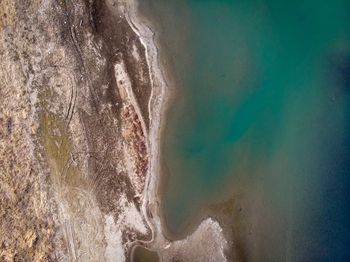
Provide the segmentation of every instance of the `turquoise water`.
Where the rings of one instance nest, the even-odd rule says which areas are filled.
[[[232,221],[233,233],[240,248],[231,247],[240,261],[350,261],[350,192],[350,148],[349,139],[350,69],[350,2],[345,0],[321,1],[273,1],[185,0],[181,1],[159,0],[150,0],[141,2],[141,10],[154,21],[166,59],[176,80],[175,97],[167,115],[163,149],[164,170],[163,179],[165,184],[162,203],[167,229],[174,234],[181,234],[198,211],[209,204],[216,205],[231,198],[242,213],[233,213]]]

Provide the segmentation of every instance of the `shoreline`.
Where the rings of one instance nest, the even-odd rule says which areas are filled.
[[[190,220],[186,229],[181,235],[176,235],[169,231],[166,227],[162,226],[166,222],[161,211],[162,206],[159,199],[161,196],[162,188],[160,188],[162,185],[160,174],[162,167],[160,154],[161,150],[162,135],[165,127],[165,122],[164,118],[173,97],[173,91],[168,83],[163,71],[164,69],[159,61],[160,49],[156,40],[156,34],[150,26],[144,24],[139,18],[141,16],[145,22],[151,24],[152,22],[138,12],[138,0],[130,0],[127,14],[132,16],[126,16],[126,19],[131,27],[140,39],[146,50],[146,57],[150,71],[156,68],[156,72],[150,73],[150,77],[153,81],[154,76],[158,77],[162,80],[163,86],[162,93],[157,95],[157,90],[155,91],[152,87],[151,97],[149,103],[150,128],[149,133],[150,140],[148,141],[150,148],[155,146],[157,147],[156,154],[153,159],[154,163],[154,168],[157,168],[155,175],[148,174],[147,179],[151,180],[145,184],[153,187],[149,189],[145,188],[144,194],[153,194],[152,196],[154,200],[153,203],[158,203],[157,210],[158,229],[167,243],[169,242],[178,241],[187,237],[195,232],[200,224],[211,216],[205,216],[206,213],[200,212]],[[153,140],[151,131],[152,123],[152,111],[157,123],[158,130],[154,130],[158,134],[153,134]],[[159,100],[159,108],[155,108],[152,110],[152,103],[153,95],[158,96],[154,98]],[[153,53],[150,54],[149,48],[151,46]],[[155,64],[150,64],[150,55],[153,63]],[[141,34],[139,30],[140,30],[144,29]],[[157,164],[157,159],[160,162]],[[168,72],[167,76],[171,74]],[[175,81],[173,78],[171,81]],[[147,209],[145,213],[147,215]]]
[[[162,205],[160,199],[161,185],[161,172],[162,168],[161,161],[161,149],[162,136],[165,126],[165,115],[168,109],[174,91],[168,81],[173,81],[170,73],[166,74],[162,65],[160,58],[160,48],[156,40],[155,33],[149,26],[152,22],[140,14],[138,8],[139,3],[138,0],[131,0],[125,3],[126,10],[124,10],[125,18],[131,28],[139,38],[141,43],[145,49],[145,53],[151,81],[152,89],[148,105],[149,115],[149,135],[148,140],[150,160],[145,186],[143,193],[142,212],[145,219],[151,231],[151,239],[146,241],[135,241],[131,248],[134,250],[133,246],[140,245],[147,249],[156,251],[162,261],[169,261],[178,255],[184,255],[189,259],[201,257],[204,259],[210,257],[215,260],[208,261],[227,261],[226,255],[228,242],[223,233],[223,228],[217,220],[210,216],[206,216],[200,217],[200,221],[198,225],[192,227],[179,238],[174,236],[163,226],[165,222],[161,211]],[[198,250],[198,254],[196,254],[193,250]]]
[[[156,247],[168,245],[169,241],[164,237],[160,210],[159,197],[158,193],[160,184],[160,153],[161,148],[160,143],[162,131],[164,127],[164,123],[163,119],[167,108],[167,103],[168,99],[167,94],[168,85],[165,79],[164,73],[159,65],[159,49],[154,38],[155,34],[150,27],[146,26],[139,20],[138,5],[138,1],[132,0],[126,4],[127,9],[125,13],[125,17],[130,26],[138,36],[146,51],[146,58],[149,70],[152,87],[151,95],[148,105],[150,125],[149,128],[149,137],[148,141],[150,152],[150,157],[149,170],[146,178],[146,182],[143,194],[144,198],[142,206],[142,210],[146,220],[151,229],[151,239],[143,243]],[[152,218],[149,217],[149,212],[151,212]]]

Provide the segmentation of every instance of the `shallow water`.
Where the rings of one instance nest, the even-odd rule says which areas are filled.
[[[275,1],[183,0],[179,1],[163,0],[148,0],[141,3],[140,10],[154,22],[162,48],[176,81],[175,97],[167,115],[163,149],[163,178],[164,182],[162,206],[167,228],[172,234],[180,235],[196,212],[209,204],[219,204],[231,198],[241,214],[233,212],[233,234],[241,246],[238,257],[245,261],[347,261],[350,257],[350,197],[350,146],[349,142],[350,66],[350,2],[345,0],[321,1]]]
[[[156,252],[154,252],[140,246],[136,246],[133,251],[132,260],[132,262],[158,262],[159,260],[159,258]]]

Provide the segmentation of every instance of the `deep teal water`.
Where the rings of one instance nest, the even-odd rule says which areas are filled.
[[[188,0],[184,1],[158,0],[142,1],[140,8],[155,21],[159,38],[173,74],[176,79],[175,98],[167,115],[163,151],[165,186],[163,196],[163,210],[168,230],[175,234],[181,233],[194,215],[202,207],[232,199],[244,212],[233,217],[232,222],[240,247],[237,257],[243,261],[350,261],[350,142],[349,138],[350,100],[350,2],[344,0],[322,1],[308,0],[302,1],[244,0]]]

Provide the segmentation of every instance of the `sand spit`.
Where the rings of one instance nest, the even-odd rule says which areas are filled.
[[[154,219],[147,221],[154,227],[153,232],[153,241],[157,242],[160,235],[156,234],[161,231],[161,225],[157,211],[158,198],[156,194],[159,183],[159,154],[159,148],[160,122],[162,110],[164,103],[166,85],[161,70],[158,65],[157,49],[154,43],[153,37],[153,33],[150,28],[138,21],[136,1],[126,1],[122,7],[125,12],[126,19],[129,23],[131,27],[137,34],[145,48],[147,61],[149,69],[152,88],[151,95],[149,102],[149,111],[150,121],[149,138],[150,152],[149,171],[146,180],[146,187],[144,191],[144,196],[143,211],[148,219],[148,213],[149,211]]]
[[[219,224],[219,223],[212,219],[213,218],[208,218],[201,223],[195,232],[194,232],[183,240],[175,241],[169,244],[165,247],[159,251],[160,258],[164,261],[172,261],[177,258],[180,261],[191,261],[196,262],[207,261],[209,262],[226,261],[223,247],[227,246],[227,242],[223,236],[222,229]]]
[[[161,261],[174,261],[174,259],[181,259],[178,261],[226,261],[224,252],[227,247],[227,242],[224,237],[219,223],[210,218],[205,219],[194,232],[183,240],[172,242],[165,238],[163,234],[160,216],[158,192],[160,173],[159,162],[161,123],[166,101],[167,85],[158,61],[158,51],[154,39],[154,32],[138,18],[137,7],[137,2],[133,0],[126,2],[123,6],[126,12],[126,19],[139,37],[146,50],[146,56],[152,81],[152,89],[151,98],[149,102],[150,128],[149,134],[150,154],[150,166],[144,194],[145,203],[143,210],[153,232],[151,241],[145,244],[158,252]]]

